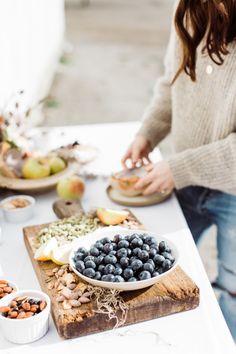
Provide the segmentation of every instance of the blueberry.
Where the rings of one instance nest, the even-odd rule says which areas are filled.
[[[114,249],[113,251],[109,252],[109,256],[110,255],[116,256],[116,252],[117,253]]]
[[[98,241],[95,243],[95,247],[99,250],[102,251],[103,250],[103,246],[102,242]]]
[[[134,256],[138,256],[141,251],[141,248],[137,247],[135,248],[134,248],[132,253],[133,253]]]
[[[123,277],[119,275],[115,275],[114,278],[114,282],[124,282],[125,281]]]
[[[80,260],[75,263],[75,267],[78,271],[82,273],[85,268],[84,262]]]
[[[98,267],[98,271],[102,274],[104,273],[105,265],[104,264],[100,264]]]
[[[144,244],[145,243],[148,236],[145,234],[141,235],[138,236],[143,240]]]
[[[165,259],[162,264],[163,269],[165,270],[169,270],[172,266],[172,264],[170,260],[169,259]]]
[[[138,256],[141,261],[145,262],[149,259],[149,255],[147,251],[143,250],[139,252]]]
[[[127,253],[128,253],[126,248],[120,248],[117,252],[117,257],[119,258],[123,257],[127,257]]]
[[[157,271],[160,275],[161,274],[165,272],[166,270],[164,268],[160,267],[157,269]]]
[[[120,265],[124,268],[126,268],[129,264],[129,259],[126,257],[121,257],[120,260]]]
[[[115,269],[114,265],[110,264],[107,264],[104,269],[104,273],[105,275],[112,274],[114,273]]]
[[[166,258],[164,259],[167,259],[171,261],[172,264],[175,260],[175,258],[171,255],[173,254],[171,254],[166,251],[162,253],[162,256]]]
[[[90,278],[94,278],[95,274],[95,270],[92,268],[87,268],[83,271],[83,275]]]
[[[102,275],[101,274],[99,271],[96,271],[94,277],[94,279],[99,280],[100,280]]]
[[[94,261],[95,257],[93,256],[87,256],[84,258],[84,262],[90,261]]]
[[[104,245],[107,243],[111,243],[111,240],[107,237],[105,237],[101,239],[100,242]]]
[[[161,241],[159,244],[159,251],[162,252],[166,251],[166,249],[170,249],[169,248],[165,241]]]
[[[127,256],[130,257],[132,253],[132,251],[129,247],[127,250]]]
[[[123,271],[123,270],[121,266],[116,266],[115,269],[114,274],[117,275],[121,275]]]
[[[159,248],[157,244],[152,243],[150,246],[150,249],[154,249],[158,252],[159,252]]]
[[[105,256],[100,255],[94,259],[94,261],[97,266],[103,263],[104,257]]]
[[[104,257],[104,263],[107,264],[115,264],[117,263],[117,259],[114,255],[110,255],[110,254]]]
[[[143,268],[143,270],[149,271],[151,274],[154,272],[154,268],[152,264],[148,263],[144,263]]]
[[[156,277],[157,276],[161,274],[157,271],[155,271],[152,273],[152,277]]]
[[[85,268],[91,268],[95,269],[96,267],[96,265],[94,261],[90,260],[87,261],[83,264],[85,264]]]
[[[153,267],[154,268],[155,268],[155,264],[153,260],[151,259],[150,259],[145,263],[150,263]]]
[[[153,243],[156,244],[156,241],[154,237],[148,236],[146,239],[145,243],[149,245],[149,246],[153,244]]]
[[[134,277],[132,277],[128,279],[128,282],[134,282],[138,280]]]
[[[157,253],[158,253],[156,249],[155,248],[151,248],[149,252],[149,256],[152,258],[154,258]]]
[[[114,282],[115,278],[114,275],[110,274],[106,274],[108,275],[103,275],[102,277],[102,281],[110,282]]]
[[[82,253],[86,256],[88,255],[88,252],[86,248],[84,247],[80,247],[77,251],[77,252]]]
[[[134,248],[138,247],[142,247],[143,243],[142,239],[138,237],[134,238],[131,242],[132,247]]]
[[[113,250],[113,247],[111,243],[106,243],[105,245],[104,243],[103,251],[107,254]]]
[[[131,263],[131,267],[133,271],[136,271],[142,269],[143,265],[142,261],[138,259],[136,260],[135,260]]]
[[[114,243],[118,243],[120,240],[120,235],[118,234],[114,236],[113,241]]]
[[[143,270],[145,271],[142,271],[139,275],[139,279],[142,280],[146,280],[151,278],[151,275],[149,271]]]
[[[122,240],[118,242],[118,246],[119,250],[121,248],[128,248],[129,246],[129,242],[126,240]]]
[[[124,268],[123,275],[126,280],[132,277],[133,277],[134,273],[133,275],[133,270],[130,268],[126,268],[125,270]]]
[[[74,258],[75,262],[80,260],[84,260],[85,256],[85,254],[80,252],[76,252]]]
[[[160,265],[162,265],[163,261],[164,263],[165,258],[161,255],[157,254],[153,259],[155,263],[155,264]]]
[[[90,249],[90,254],[93,256],[97,257],[100,253],[98,249],[99,248],[93,247]]]
[[[142,249],[142,250],[149,251],[150,249],[149,245],[147,244],[143,244]]]
[[[136,238],[140,236],[139,235],[134,233],[135,234],[130,235],[130,239],[131,241]]]
[[[118,248],[116,243],[114,242],[111,243],[113,247],[113,249],[115,252]]]
[[[131,263],[139,258],[135,256],[131,256],[133,257],[130,257],[130,263]]]

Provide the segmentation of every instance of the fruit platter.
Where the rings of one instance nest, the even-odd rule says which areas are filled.
[[[189,310],[198,306],[199,300],[199,291],[196,285],[183,271],[178,264],[178,251],[172,243],[164,237],[145,231],[143,226],[137,218],[128,210],[113,210],[101,208],[85,213],[79,204],[77,211],[73,210],[73,215],[68,216],[65,200],[64,205],[59,214],[62,218],[62,209],[67,217],[50,224],[34,226],[24,228],[24,239],[31,261],[43,290],[51,298],[52,308],[52,315],[59,334],[65,339],[77,337],[163,316],[173,313]]]
[[[7,142],[2,142],[0,145],[0,187],[20,191],[42,191],[53,187],[63,178],[70,176],[78,170],[78,163],[73,158],[65,157],[62,153],[62,149],[56,150],[44,156],[39,156],[35,154],[23,151],[19,148],[13,147]]]

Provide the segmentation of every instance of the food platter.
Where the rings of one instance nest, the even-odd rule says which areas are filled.
[[[106,190],[108,197],[114,202],[121,205],[128,206],[145,206],[157,204],[162,202],[169,198],[171,194],[171,192],[164,194],[158,193],[148,196],[141,195],[135,196],[130,197],[122,194],[116,189],[115,190],[112,186],[108,186]]]
[[[62,171],[56,174],[40,179],[29,179],[15,178],[11,178],[0,175],[0,188],[4,188],[13,190],[17,191],[28,192],[41,192],[45,190],[47,190],[54,187],[62,178],[65,178],[76,172],[77,169],[78,171],[78,165],[79,164],[74,161],[69,161],[66,168]]]
[[[69,261],[72,269],[81,279],[93,285],[94,286],[98,286],[106,288],[114,289],[122,291],[132,291],[146,288],[154,284],[160,280],[164,276],[166,276],[175,269],[178,264],[179,257],[179,253],[175,244],[165,237],[156,235],[155,233],[148,232],[147,235],[153,237],[158,242],[165,241],[170,247],[175,260],[172,266],[169,270],[164,273],[158,275],[149,279],[136,281],[132,282],[110,282],[93,279],[87,277],[82,274],[76,269],[74,259],[74,255],[76,251],[79,247],[85,247],[87,248],[103,237],[107,237],[112,240],[117,233],[122,236],[125,236],[134,234],[134,230],[127,229],[125,228],[110,227],[106,228],[99,229],[92,234],[78,240],[73,248],[71,252]],[[135,230],[135,235],[144,234],[144,230]]]

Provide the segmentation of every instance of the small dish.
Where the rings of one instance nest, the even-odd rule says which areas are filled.
[[[7,287],[10,287],[14,290],[10,293],[9,294],[13,294],[11,293],[15,294],[15,291],[16,293],[19,289],[17,285],[13,282],[6,279],[0,278],[0,284],[3,284],[4,281],[8,282],[6,284]],[[0,300],[9,295],[6,293],[4,291],[4,288],[2,288],[3,291],[0,292]]]
[[[3,199],[0,205],[0,206],[6,221],[13,223],[18,223],[26,221],[30,219],[33,215],[35,200],[33,197],[26,195],[16,195]]]
[[[132,291],[145,288],[150,286],[156,283],[163,277],[167,275],[175,269],[178,264],[179,260],[179,252],[175,244],[165,237],[163,236],[159,236],[154,233],[142,230],[137,230],[127,229],[119,227],[108,227],[106,228],[98,229],[98,230],[85,237],[81,237],[75,244],[70,254],[69,259],[69,263],[72,269],[80,278],[89,283],[95,286],[107,288],[116,289],[122,291]],[[98,240],[107,237],[112,240],[116,234],[125,236],[135,234],[133,233],[142,235],[147,233],[147,235],[155,238],[157,242],[166,241],[170,248],[175,259],[171,269],[159,275],[149,279],[145,280],[141,280],[133,282],[122,282],[118,283],[114,282],[108,282],[89,278],[78,272],[75,267],[74,258],[75,251],[80,247],[90,248],[90,246]]]
[[[3,335],[8,341],[19,344],[30,343],[35,341],[41,338],[47,333],[48,329],[50,308],[51,304],[50,299],[46,294],[40,291],[30,290],[21,290],[13,293],[7,296],[0,300],[0,307],[4,306],[8,306],[13,299],[20,296],[28,296],[32,298],[37,299],[44,300],[47,304],[45,308],[41,312],[34,316],[28,318],[20,319],[15,319],[7,318],[0,314],[0,327]]]
[[[110,180],[110,184],[114,190],[115,190],[119,191],[122,195],[130,197],[133,197],[138,196],[142,194],[143,190],[138,190],[134,188],[135,184],[139,181],[140,178],[144,177],[147,173],[144,167],[140,167],[138,168],[126,169],[116,173],[111,176]]]

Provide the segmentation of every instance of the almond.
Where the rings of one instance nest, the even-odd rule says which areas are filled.
[[[8,281],[6,280],[0,279],[0,284],[8,284]]]
[[[43,311],[47,304],[45,301],[41,301],[39,307],[41,312],[42,311]]]
[[[25,313],[26,318],[31,317],[35,314],[34,313],[30,311],[29,311]]]
[[[11,319],[12,318],[16,318],[18,316],[18,312],[17,311],[13,311],[9,313]]]
[[[7,286],[8,287],[4,287],[3,290],[3,291],[7,293],[11,293],[13,289],[11,287]]]
[[[0,308],[0,312],[5,313],[10,311],[11,310],[9,306],[3,306],[1,307]]]
[[[26,311],[30,311],[31,307],[32,306],[28,303],[26,302],[22,304],[22,308]]]
[[[27,318],[26,317],[26,313],[24,312],[20,312],[16,318],[19,319]]]
[[[33,305],[30,307],[30,311],[34,313],[38,310],[38,305]]]

